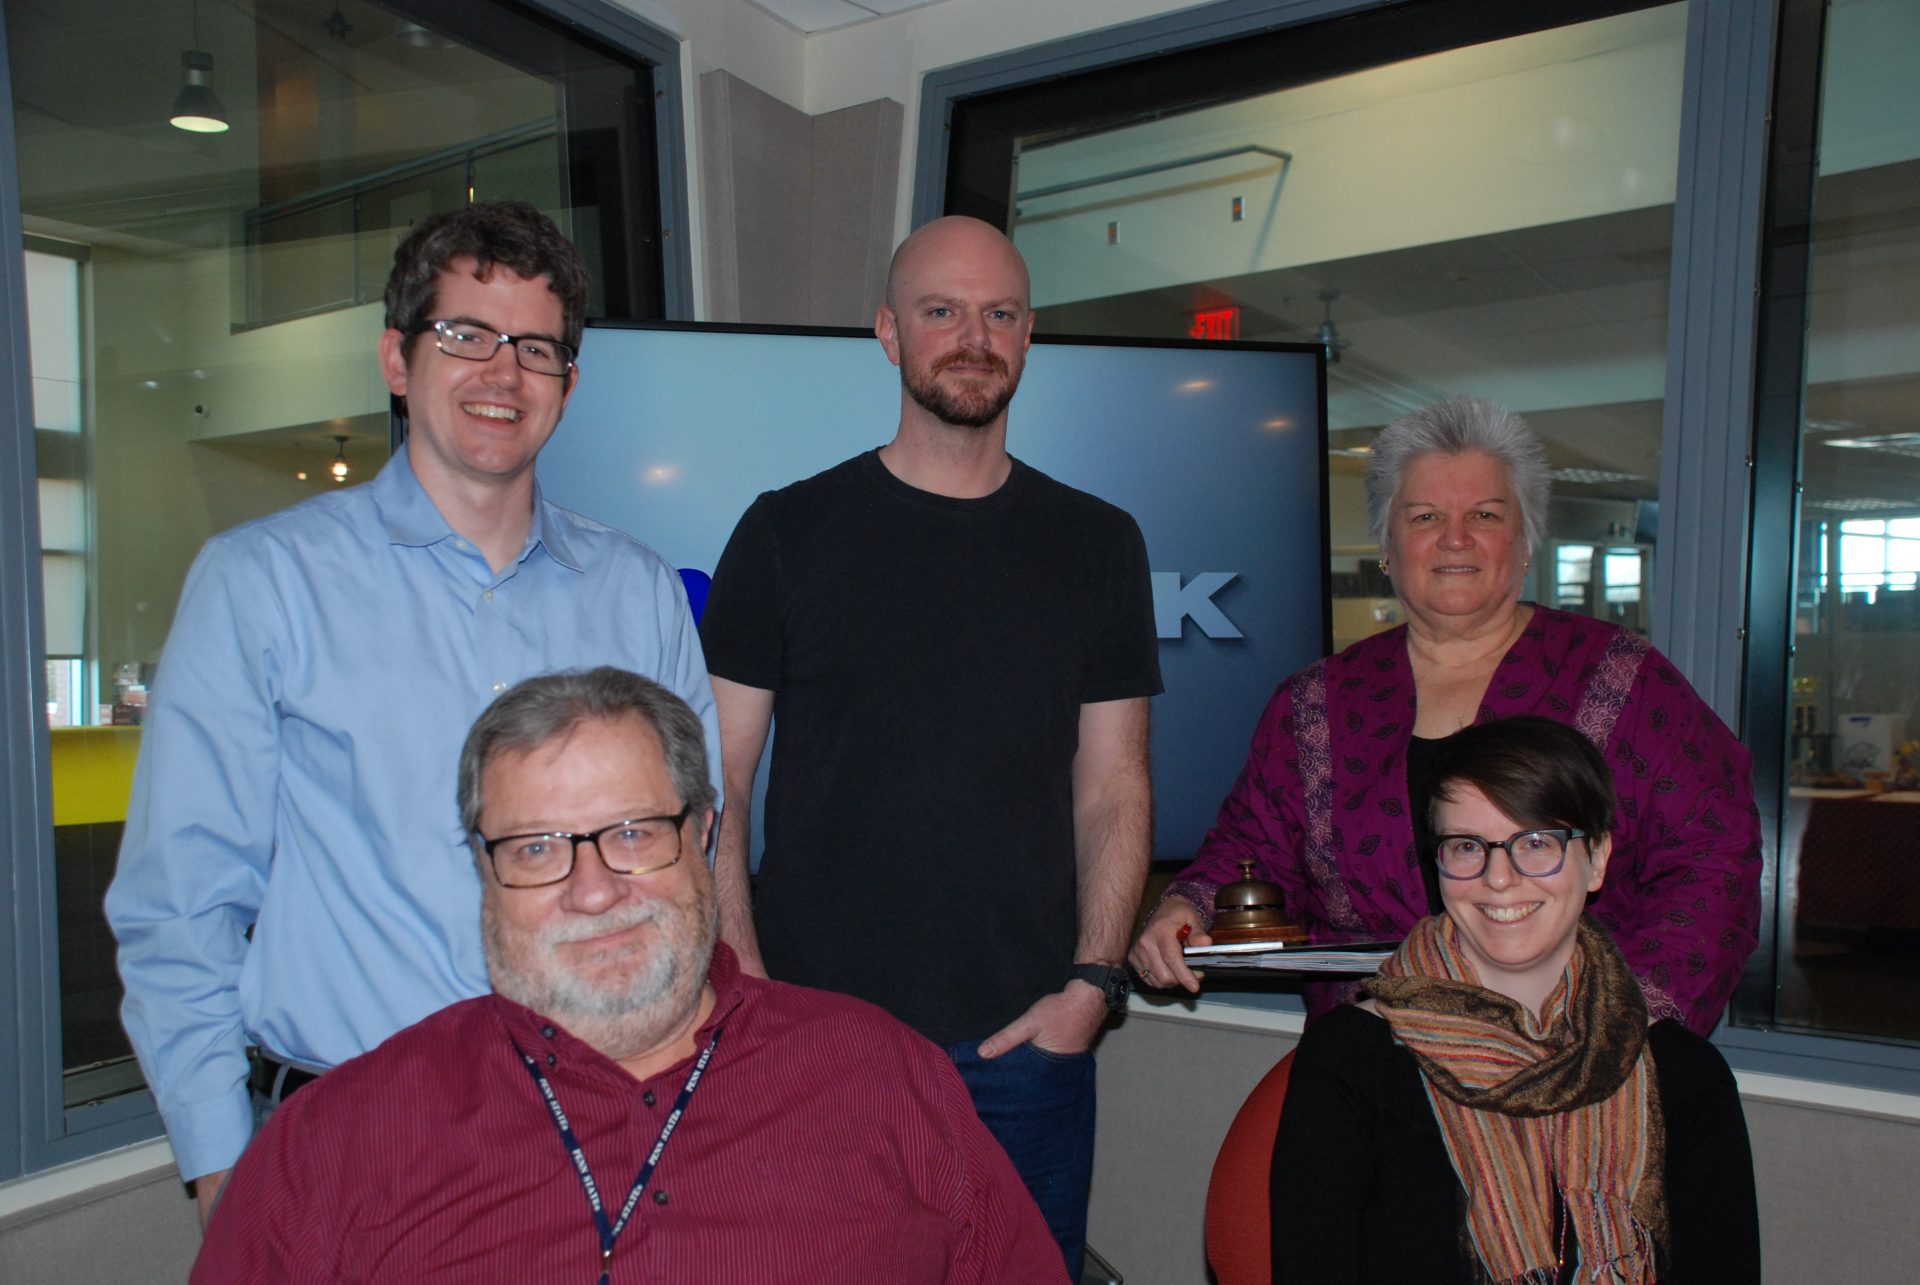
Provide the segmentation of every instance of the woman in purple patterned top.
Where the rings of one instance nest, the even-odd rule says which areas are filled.
[[[1236,878],[1243,859],[1284,890],[1287,914],[1310,933],[1401,934],[1432,911],[1410,799],[1424,795],[1432,743],[1472,723],[1532,713],[1570,722],[1603,750],[1621,802],[1612,876],[1590,906],[1641,981],[1653,1019],[1673,1016],[1704,1035],[1718,1019],[1757,940],[1761,848],[1747,751],[1669,662],[1641,637],[1602,621],[1521,602],[1519,592],[1545,524],[1549,480],[1544,449],[1520,418],[1477,399],[1458,397],[1398,419],[1377,438],[1366,478],[1369,518],[1408,622],[1307,667],[1281,684],[1256,729],[1248,760],[1193,863],[1180,873],[1134,946],[1130,961],[1145,982],[1198,990],[1198,980],[1181,958],[1180,931],[1191,944],[1207,944],[1215,890]],[[1308,983],[1309,1020],[1339,1001],[1340,983]]]

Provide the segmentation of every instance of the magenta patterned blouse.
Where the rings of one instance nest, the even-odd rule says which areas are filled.
[[[1570,722],[1600,746],[1612,770],[1620,804],[1609,878],[1589,909],[1609,930],[1646,990],[1652,1018],[1674,1017],[1705,1035],[1721,1015],[1756,940],[1761,858],[1748,752],[1663,655],[1638,636],[1598,620],[1539,607],[1494,673],[1475,721],[1532,713]],[[1415,690],[1404,626],[1363,640],[1295,674],[1281,685],[1260,719],[1245,766],[1196,857],[1168,891],[1194,903],[1211,922],[1215,889],[1239,877],[1239,862],[1249,858],[1285,892],[1287,913],[1311,932],[1401,933],[1429,913],[1407,799],[1407,750],[1415,720]],[[1339,1002],[1340,983],[1307,985],[1310,1019]]]

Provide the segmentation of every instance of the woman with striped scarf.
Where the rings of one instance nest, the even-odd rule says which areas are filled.
[[[1612,852],[1615,802],[1608,766],[1585,736],[1554,720],[1524,716],[1472,726],[1441,742],[1429,816],[1444,913],[1420,921],[1356,1006],[1335,1010],[1306,1031],[1297,1053],[1276,1142],[1272,1183],[1275,1282],[1303,1282],[1640,1283],[1757,1282],[1761,1275],[1750,1149],[1733,1077],[1717,1049],[1672,1019],[1649,1024],[1644,995],[1611,939],[1585,912],[1587,898],[1602,887]]]

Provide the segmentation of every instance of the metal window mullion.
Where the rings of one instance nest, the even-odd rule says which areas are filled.
[[[59,1125],[57,1043],[52,1037],[52,959],[51,814],[45,676],[41,621],[38,495],[19,192],[7,36],[0,29],[0,248],[0,432],[0,536],[0,883],[11,890],[8,907],[0,910],[0,1181],[33,1168],[46,1138]]]
[[[1766,131],[1774,22],[1771,6],[1758,0],[1690,0],[1668,325],[1668,362],[1662,440],[1660,547],[1654,574],[1654,639],[1730,726],[1740,727],[1746,619],[1745,591],[1756,346],[1756,296],[1765,187]]]
[[[1743,721],[1749,641],[1748,586],[1753,489],[1752,462],[1758,348],[1758,308],[1775,17],[1771,6],[1754,0],[1689,0],[1681,142],[1675,207],[1660,488],[1661,532],[1654,581],[1654,638],[1711,706],[1763,756]],[[1778,891],[1773,872],[1777,840],[1767,832],[1758,945],[1742,988],[1771,989]],[[1763,817],[1777,787],[1757,781]]]
[[[649,66],[654,94],[654,120],[661,244],[663,306],[666,320],[693,320],[693,271],[689,225],[685,100],[678,39],[608,0],[523,0],[529,7],[543,11],[628,52]]]

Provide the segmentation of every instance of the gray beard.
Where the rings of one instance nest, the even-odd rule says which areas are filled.
[[[717,932],[717,907],[711,896],[705,896],[691,913],[669,902],[649,900],[620,907],[594,919],[553,925],[516,949],[505,940],[490,904],[482,908],[489,973],[496,993],[554,1020],[616,1062],[649,1051],[673,1035],[698,1005]],[[617,931],[650,922],[660,925],[659,945],[636,960],[635,969],[617,984],[596,983],[559,965],[553,952],[557,945]],[[523,961],[528,952],[538,952],[530,966]]]

